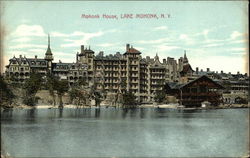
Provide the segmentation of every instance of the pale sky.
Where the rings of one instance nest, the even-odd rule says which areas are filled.
[[[8,63],[9,58],[14,56],[24,55],[27,57],[33,57],[37,54],[39,58],[44,58],[47,46],[47,34],[51,34],[51,47],[54,57],[54,62],[58,62],[59,58],[62,62],[75,62],[75,53],[80,51],[80,45],[86,45],[96,52],[103,51],[106,55],[112,53],[119,52],[124,53],[126,43],[130,43],[135,48],[142,52],[142,57],[149,56],[154,57],[157,52],[161,60],[168,57],[173,57],[178,60],[181,55],[182,57],[185,49],[190,63],[193,68],[198,67],[204,70],[208,68],[213,71],[220,71],[236,73],[238,70],[242,73],[248,72],[246,66],[248,61],[246,57],[249,51],[248,44],[248,1],[242,1],[160,1],[161,2],[139,1],[117,2],[111,1],[99,2],[101,1],[86,2],[76,1],[72,2],[66,1],[31,1],[27,2],[23,1],[1,1],[1,23],[4,34],[4,66]],[[157,14],[158,19],[141,19],[137,18],[129,19],[121,19],[120,14]],[[81,18],[82,14],[100,15],[104,14],[117,15],[118,19],[91,19]],[[170,15],[170,18],[160,18],[160,14]]]

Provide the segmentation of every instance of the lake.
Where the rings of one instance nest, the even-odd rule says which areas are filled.
[[[149,108],[128,109],[116,108],[103,108],[97,109],[93,108],[77,109],[65,109],[62,110],[58,109],[17,109],[1,111],[1,132],[2,148],[13,157],[216,157],[240,157],[248,154],[249,144],[249,109],[228,109],[206,110],[185,110],[171,109]]]

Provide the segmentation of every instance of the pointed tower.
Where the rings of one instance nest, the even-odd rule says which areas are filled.
[[[160,63],[159,57],[157,52],[155,58],[154,56],[155,63]]]
[[[184,55],[183,64],[185,65],[189,63],[188,60],[187,56],[186,55],[186,50],[184,50]]]
[[[48,33],[48,46],[47,50],[45,54],[45,58],[44,58],[47,62],[47,66],[49,70],[50,73],[52,69],[52,66],[53,56],[50,46],[50,37]]]

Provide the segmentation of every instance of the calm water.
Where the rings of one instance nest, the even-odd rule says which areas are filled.
[[[102,157],[187,157],[191,156],[202,157],[206,156],[217,157],[237,157],[247,155],[248,151],[249,129],[248,125],[249,121],[249,109],[243,109],[200,110],[188,110],[162,109],[144,108],[132,110],[117,109],[111,108],[108,109],[103,108],[99,109],[65,109],[60,111],[59,109],[38,109],[1,111],[1,128],[2,146],[11,156],[18,157]]]

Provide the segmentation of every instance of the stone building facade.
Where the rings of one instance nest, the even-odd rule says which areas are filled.
[[[140,51],[127,44],[126,47],[125,53],[122,54],[118,52],[112,56],[112,54],[104,56],[104,52],[100,52],[96,56],[94,51],[87,47],[81,46],[80,53],[76,52],[76,62],[74,63],[53,62],[53,54],[50,47],[50,39],[48,35],[48,47],[44,58],[39,58],[36,56],[33,58],[28,58],[20,56],[19,58],[14,57],[9,60],[9,63],[6,67],[6,75],[12,78],[17,82],[24,82],[30,75],[33,72],[39,73],[43,75],[52,74],[62,79],[68,80],[70,85],[72,85],[81,79],[85,78],[89,84],[95,84],[97,90],[115,93],[123,93],[126,91],[131,91],[137,96],[137,100],[141,102],[148,102],[152,101],[157,91],[161,91],[167,82],[178,82],[181,76],[181,73],[187,64],[192,69],[188,62],[186,54],[177,61],[173,58],[169,57],[161,62],[158,55],[153,58],[148,57],[143,58]]]
[[[74,84],[74,83],[83,78],[87,78],[87,65],[86,65],[79,63],[62,63],[61,61],[57,62],[59,63],[53,62],[54,57],[50,47],[50,38],[48,35],[48,47],[44,58],[38,58],[35,54],[35,58],[27,58],[24,56],[20,55],[19,58],[15,57],[15,56],[9,60],[9,64],[6,66],[6,70],[5,75],[10,78],[13,82],[19,83],[23,83],[25,80],[29,78],[31,73],[38,73],[42,75],[42,76],[46,76],[48,74],[52,74],[59,77],[60,79],[64,79],[68,80],[70,85]]]
[[[148,102],[152,101],[157,91],[161,91],[166,83],[172,81],[178,82],[180,74],[178,73],[184,69],[178,65],[183,65],[188,64],[186,54],[180,59],[178,64],[174,58],[163,59],[163,62],[160,62],[158,55],[153,58],[148,57],[144,58],[140,55],[143,54],[138,50],[127,44],[125,53],[122,54],[118,52],[112,56],[112,54],[104,56],[104,52],[100,52],[95,57],[95,52],[89,48],[84,48],[83,44],[81,47],[81,52],[77,54],[77,63],[85,64],[88,65],[88,79],[96,84],[96,88],[101,91],[106,91],[116,93],[123,93],[126,91],[131,91],[137,96],[137,100],[141,102]]]

